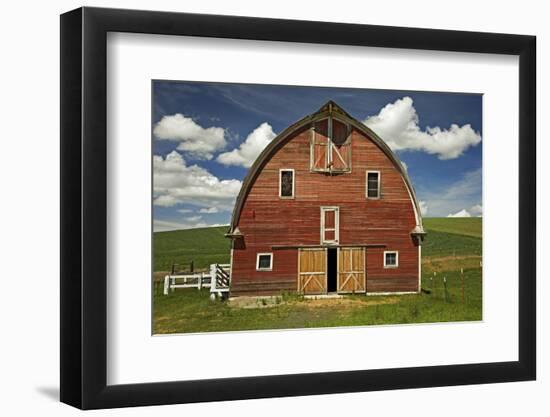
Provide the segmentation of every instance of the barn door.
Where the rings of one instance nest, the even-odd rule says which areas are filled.
[[[326,266],[327,264],[326,249],[322,248],[318,249],[299,249],[298,293],[309,294],[323,294],[327,292],[327,279]]]
[[[339,293],[363,293],[366,291],[365,268],[365,253],[364,248],[339,248],[338,259],[338,277],[337,288]]]

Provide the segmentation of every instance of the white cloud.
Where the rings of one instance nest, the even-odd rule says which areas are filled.
[[[225,129],[218,127],[214,127],[204,128],[196,123],[193,119],[178,113],[173,115],[163,117],[154,127],[153,133],[157,139],[167,140],[179,142],[177,149],[185,152],[190,156],[197,159],[212,159],[214,153],[225,148],[227,143],[225,137]]]
[[[406,172],[408,172],[408,166],[404,161],[400,161],[402,165]]]
[[[481,136],[468,124],[461,126],[453,124],[447,130],[439,127],[428,127],[423,132],[419,126],[419,117],[413,105],[413,100],[408,96],[386,105],[378,114],[367,118],[364,123],[374,131],[394,150],[411,150],[422,151],[432,154],[436,154],[438,158],[443,160],[456,158],[462,155],[469,147],[477,145],[481,140]]]
[[[473,215],[471,216],[481,217],[483,213],[482,205],[478,204],[473,206],[469,209],[469,212]]]
[[[419,200],[419,205],[422,217],[427,215],[429,206],[428,206],[427,202]]]
[[[209,227],[230,226],[227,224],[210,224],[202,222],[197,223],[177,222],[154,219],[153,222],[153,231],[156,232],[169,231],[186,229],[199,228]]]
[[[210,207],[208,208],[202,208],[198,211],[201,213],[212,214],[220,212],[218,211],[220,210],[216,207]]]
[[[471,214],[465,209],[463,209],[453,214],[450,214],[446,217],[454,218],[458,218],[471,217]]]
[[[188,222],[195,223],[202,219],[202,216],[198,215],[194,216],[190,216],[185,219]]]
[[[236,197],[241,187],[241,181],[234,179],[221,180],[205,169],[196,165],[188,165],[182,156],[177,151],[173,151],[164,158],[157,155],[153,156],[154,205],[158,206],[169,207],[184,203],[200,207],[215,208],[221,211],[231,211]]]
[[[194,211],[191,209],[178,209],[177,211],[180,213],[184,214],[188,213],[192,213]]]
[[[226,166],[232,165],[241,166],[247,168],[251,167],[258,156],[276,135],[273,131],[272,127],[268,123],[264,122],[248,135],[244,142],[241,143],[239,147],[232,150],[218,155],[217,161]]]
[[[479,203],[481,199],[482,187],[482,170],[481,168],[465,173],[461,179],[448,185],[443,185],[426,189],[417,189],[417,195],[425,201],[429,207],[430,216],[435,217],[447,216],[450,213],[455,213]]]
[[[458,212],[453,214],[450,214],[446,217],[482,217],[482,206],[479,204],[472,206],[469,210],[463,209]]]

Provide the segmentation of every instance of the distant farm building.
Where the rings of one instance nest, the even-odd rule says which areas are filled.
[[[421,214],[412,184],[401,162],[380,137],[331,101],[317,111],[289,127],[276,137],[257,159],[245,179],[234,209],[228,238],[232,239],[230,296],[273,294],[296,292],[305,294],[348,293],[407,293],[420,291],[421,261],[421,244],[424,237]]]

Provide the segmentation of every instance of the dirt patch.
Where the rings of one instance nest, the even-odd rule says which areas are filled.
[[[399,302],[399,297],[395,297],[371,298],[366,296],[359,298],[349,298],[345,297],[341,298],[311,299],[285,300],[281,297],[246,297],[240,297],[232,298],[228,301],[228,305],[233,308],[240,309],[248,309],[271,308],[283,305],[299,305],[303,307],[314,309],[321,308],[332,308],[330,307],[345,308],[365,307],[385,304],[394,304]]]
[[[255,309],[258,308],[272,308],[285,303],[281,296],[265,296],[261,297],[245,296],[230,298],[228,301],[228,305],[233,308]]]
[[[376,305],[387,304],[393,304],[399,302],[399,297],[372,298],[365,296],[365,298],[351,298],[329,299],[325,299],[307,300],[305,301],[308,307],[315,308],[323,308],[335,306],[336,307],[352,308],[353,307],[364,307]]]

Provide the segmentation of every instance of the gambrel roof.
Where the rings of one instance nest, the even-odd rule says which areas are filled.
[[[230,228],[227,236],[233,237],[239,236],[237,225],[246,198],[253,184],[261,170],[274,154],[292,138],[294,133],[305,127],[309,127],[313,123],[330,116],[344,123],[348,124],[372,140],[387,156],[401,174],[413,203],[416,221],[416,227],[410,232],[414,235],[421,236],[425,234],[422,223],[422,218],[419,204],[411,181],[403,165],[397,156],[381,138],[373,131],[363,123],[354,118],[333,101],[329,100],[318,111],[303,118],[287,128],[273,139],[257,158],[244,179],[233,210]]]

